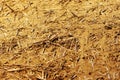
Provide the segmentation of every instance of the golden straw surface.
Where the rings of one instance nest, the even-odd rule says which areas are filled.
[[[0,80],[119,80],[120,78],[120,0],[0,0]]]

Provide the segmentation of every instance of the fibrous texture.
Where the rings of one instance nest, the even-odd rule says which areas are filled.
[[[120,0],[0,0],[0,80],[119,80],[120,78]]]

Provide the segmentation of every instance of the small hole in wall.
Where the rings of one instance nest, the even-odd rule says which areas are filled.
[[[93,74],[91,73],[93,72],[89,72],[89,75]]]

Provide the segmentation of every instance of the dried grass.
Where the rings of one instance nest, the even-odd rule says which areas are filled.
[[[1,0],[0,3],[0,80],[119,80],[120,78],[120,0]]]

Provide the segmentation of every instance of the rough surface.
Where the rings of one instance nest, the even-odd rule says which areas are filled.
[[[119,80],[120,78],[120,0],[0,0],[0,80]]]

